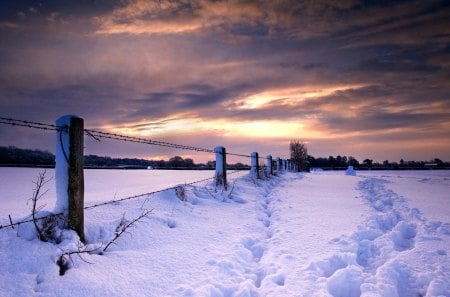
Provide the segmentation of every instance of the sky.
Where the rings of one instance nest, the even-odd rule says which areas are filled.
[[[361,161],[366,158],[381,161],[450,159],[450,1],[375,1],[339,0],[212,1],[200,0],[185,1],[97,0],[63,1],[16,1],[0,1],[0,116],[49,123],[66,114],[74,114],[83,118],[87,128],[207,148],[223,146],[230,152],[246,154],[256,151],[263,155],[288,158],[290,140],[302,140],[313,157],[353,156]],[[86,153],[119,157],[168,158],[177,155],[203,161],[215,159],[209,154],[109,141],[98,142],[86,137]],[[55,136],[50,132],[0,125],[0,145],[54,150]]]

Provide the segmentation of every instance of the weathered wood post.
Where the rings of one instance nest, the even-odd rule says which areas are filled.
[[[56,139],[55,175],[57,199],[55,209],[55,213],[63,213],[66,220],[67,227],[76,231],[80,238],[80,241],[84,242],[84,175],[83,171],[84,167],[84,123],[83,119],[73,115],[67,115],[55,120],[58,127]]]
[[[281,173],[281,166],[282,166],[280,157],[278,157],[277,156],[276,161],[277,175],[280,175]]]
[[[252,152],[251,155],[251,175],[257,178],[260,178],[259,165],[259,157],[257,152]]]
[[[268,177],[272,175],[273,175],[272,161],[272,157],[271,155],[267,155],[266,158],[266,172]]]
[[[227,189],[227,185],[226,164],[226,151],[224,147],[219,146],[214,149],[215,154],[216,158],[216,163],[215,174],[216,186],[222,185],[225,189]]]

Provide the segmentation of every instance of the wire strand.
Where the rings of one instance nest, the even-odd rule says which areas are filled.
[[[136,195],[119,199],[104,202],[84,207],[84,209],[89,209],[94,208],[100,206],[111,204],[114,204],[122,201],[134,199],[162,192],[169,190],[175,189],[181,185],[177,185],[175,186],[159,190],[141,194]],[[182,185],[191,185],[202,182],[210,180],[212,180],[216,177],[210,177],[212,178],[208,178],[184,184]]]
[[[208,149],[208,148],[179,144],[136,137],[112,133],[89,129],[84,129],[85,134],[89,136],[98,141],[103,138],[127,142],[139,143],[143,144],[160,146],[193,151],[209,153],[215,153],[214,149]],[[66,127],[61,127],[56,125],[30,121],[14,119],[12,118],[0,117],[0,124],[4,124],[14,126],[18,126],[38,129],[45,130],[58,131],[62,131]],[[252,156],[245,154],[229,152],[226,152],[226,155],[250,158]],[[266,158],[258,156],[259,159],[264,159]]]
[[[142,197],[151,195],[174,189],[175,189],[181,185],[174,186],[155,191],[150,192],[131,196],[119,199],[104,202],[84,207],[85,210],[95,208],[101,206],[112,204],[116,204],[116,203],[128,200],[135,199]],[[10,224],[4,225],[0,225],[0,229],[11,227],[18,226],[25,223],[33,222],[33,219],[23,220],[25,221],[13,222],[10,218]],[[192,185],[203,182],[216,179],[215,177],[211,177],[184,184],[182,185]],[[64,214],[58,213],[56,214],[52,214],[37,218],[36,217],[36,222],[52,216],[60,216]],[[229,173],[229,175],[238,173],[243,170],[236,170]]]

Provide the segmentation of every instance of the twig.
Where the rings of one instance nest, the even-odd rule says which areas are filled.
[[[128,222],[126,221],[124,215],[119,225],[116,230],[114,238],[103,248],[103,252],[105,252],[111,244],[115,243],[115,242],[119,237],[125,233],[128,228],[133,226],[135,223],[149,215],[153,210],[153,209],[142,212],[137,218],[136,218]]]
[[[77,246],[77,250],[75,251],[66,251],[60,250],[63,252],[60,256],[57,262],[57,264],[60,268],[60,275],[64,275],[66,271],[70,268],[69,261],[70,259],[70,263],[74,264],[71,255],[75,254],[84,262],[89,264],[93,264],[82,257],[82,254],[91,254],[101,249],[101,246],[89,249],[88,247],[79,242]]]
[[[230,191],[228,195],[228,199],[231,199],[232,194],[234,190],[236,182],[237,182],[237,179],[235,179],[232,184],[231,190]]]
[[[218,199],[208,190],[207,186],[204,186],[204,188],[207,192],[213,199]]]
[[[12,221],[11,215],[9,213],[8,218],[9,216],[10,225],[14,230],[14,225]]]
[[[47,193],[47,191],[41,194],[40,192],[42,187],[50,180],[45,180],[46,169],[44,171],[38,174],[37,180],[33,182],[36,186],[34,190],[33,196],[31,199],[33,204],[32,209],[32,219],[33,223],[41,241],[47,242],[48,240],[44,235],[42,231],[39,227],[37,223],[36,213],[41,210],[43,206],[39,207],[37,207],[37,201],[42,198],[43,195]]]

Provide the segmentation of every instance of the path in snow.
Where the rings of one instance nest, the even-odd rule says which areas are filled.
[[[313,296],[314,294],[323,295],[328,293],[326,286],[327,279],[333,275],[335,271],[343,267],[346,255],[339,254],[339,246],[332,242],[336,235],[345,234],[350,235],[364,219],[368,209],[357,197],[356,185],[358,180],[344,175],[296,174],[289,174],[281,185],[268,195],[271,202],[268,208],[271,214],[270,232],[272,236],[267,243],[268,249],[260,264],[265,265],[265,270],[272,271],[274,266],[278,268],[274,280],[280,280],[284,286],[276,288],[267,283],[262,286],[262,296]]]
[[[360,196],[371,210],[367,218],[350,236],[344,235],[332,240],[339,249],[334,255],[321,261],[313,262],[307,270],[311,270],[316,273],[312,290],[302,296],[345,296],[349,297],[364,296],[406,297],[411,296],[450,296],[449,278],[450,272],[448,237],[450,233],[450,224],[438,221],[428,221],[417,208],[410,209],[406,198],[399,195],[385,186],[391,182],[384,179],[369,177],[359,181],[357,189],[361,192]]]
[[[364,222],[365,215],[370,209],[357,196],[357,180],[344,175],[315,175],[287,174],[281,178],[277,177],[267,181],[255,180],[247,180],[247,189],[239,189],[244,193],[252,193],[246,199],[246,213],[248,221],[243,227],[244,232],[234,231],[238,238],[232,246],[233,253],[209,260],[208,263],[213,267],[218,267],[223,276],[207,285],[209,291],[192,290],[185,296],[201,296],[200,291],[206,296],[311,296],[315,294],[328,294],[327,281],[336,271],[346,266],[346,256],[340,253],[340,245],[336,244],[336,235],[345,234],[351,235],[360,223]]]

